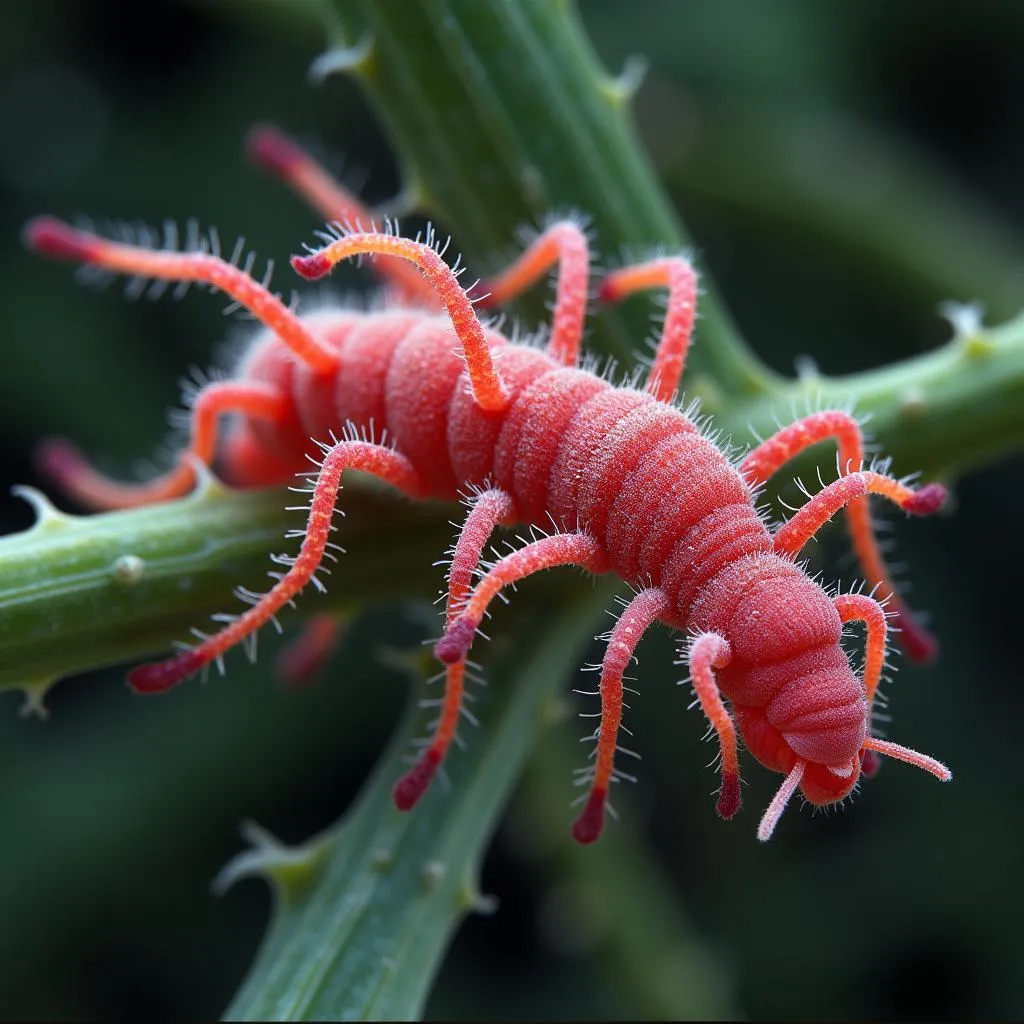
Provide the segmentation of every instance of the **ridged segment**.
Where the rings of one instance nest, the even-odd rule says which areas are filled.
[[[628,476],[667,438],[696,431],[695,425],[676,409],[649,398],[620,419],[611,427],[605,440],[585,466],[586,479],[591,483],[581,488],[578,499],[580,520],[597,536],[604,537],[612,503],[609,499],[620,493]]]
[[[772,538],[748,501],[723,505],[709,514],[678,538],[664,561],[661,584],[676,609],[680,621],[684,623],[690,619],[694,601],[704,586],[728,565],[755,554],[772,552]]]
[[[387,373],[385,387],[386,426],[398,449],[409,459],[425,481],[431,493],[441,498],[455,498],[464,482],[456,479],[447,451],[448,412],[454,390],[464,373],[463,363],[454,349],[452,329],[443,319],[422,320],[397,346]]]
[[[447,436],[447,454],[455,479],[477,483],[493,477],[496,451],[509,411],[491,412],[481,409],[476,403],[468,386],[456,387],[449,408]],[[496,353],[503,379],[513,396],[512,407],[516,405],[519,397],[536,378],[551,371],[554,362],[539,349],[509,344],[496,335],[489,342]]]
[[[571,436],[571,423],[591,397],[608,390],[608,385],[591,374],[577,369],[559,368],[540,376],[517,396],[509,413],[495,453],[494,477],[498,485],[511,494],[524,519],[537,522],[545,520],[548,508],[548,481],[556,458]]]
[[[724,503],[735,503],[736,495],[744,493],[743,485],[717,448],[706,439],[696,434],[681,434],[666,439],[630,474],[613,503],[606,530],[606,541],[615,561],[616,570],[627,579],[635,579],[640,571],[640,553],[644,543],[656,538],[662,551],[662,562],[651,562],[649,569],[660,579],[664,559],[671,549],[672,539],[667,534],[667,529],[674,530],[676,538]]]
[[[598,393],[581,407],[567,428],[565,437],[551,469],[548,482],[548,508],[556,520],[562,520],[573,525],[583,502],[596,486],[594,479],[588,475],[588,466],[591,460],[613,455],[614,451],[609,444],[609,436],[618,422],[639,406],[651,401],[649,397],[637,391],[614,389],[607,385],[606,390]]]

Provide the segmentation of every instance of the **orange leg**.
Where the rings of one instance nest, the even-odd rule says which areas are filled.
[[[132,276],[184,282],[188,281],[201,282],[219,289],[245,308],[274,333],[302,361],[319,373],[330,373],[339,367],[338,353],[312,333],[306,325],[273,294],[257,282],[244,270],[212,253],[163,251],[114,242],[91,233],[79,230],[53,218],[41,217],[29,222],[23,236],[28,247],[50,258],[81,263]]]
[[[559,363],[573,368],[578,362],[586,313],[589,278],[589,249],[586,236],[578,225],[568,219],[556,223],[542,233],[512,265],[495,277],[482,283],[482,288],[490,294],[479,303],[484,309],[498,306],[516,297],[533,285],[556,263],[558,268],[555,304],[547,352]]]
[[[835,605],[843,622],[864,621],[867,631],[864,677],[866,701],[870,710],[874,700],[884,663],[887,628],[885,612],[876,600],[861,594],[849,594],[836,596]],[[948,781],[951,775],[944,765],[934,759],[908,748],[869,736],[866,739],[862,753],[862,773],[869,777],[878,772],[878,755],[883,754],[916,766],[930,772],[943,781]]]
[[[772,541],[775,552],[794,559],[815,534],[841,509],[869,494],[878,494],[887,498],[907,513],[915,515],[928,515],[937,512],[945,498],[946,491],[940,484],[930,484],[916,491],[887,476],[869,471],[849,473],[832,482],[816,494],[776,531]]]
[[[246,152],[253,162],[285,183],[328,221],[334,221],[357,228],[370,228],[374,222],[373,214],[368,210],[292,139],[271,125],[256,125],[250,130],[246,142]],[[387,257],[370,257],[371,265],[391,286],[399,301],[411,301],[429,308],[437,308],[437,297],[429,285],[416,270],[403,261]]]
[[[697,275],[689,261],[681,256],[655,259],[638,265],[625,267],[606,275],[601,284],[599,295],[602,301],[617,302],[634,293],[655,288],[667,288],[669,293],[667,310],[662,332],[648,379],[646,390],[661,401],[670,402],[677,393],[691,339],[696,312],[697,290]]]
[[[336,263],[351,257],[366,254],[383,254],[403,259],[415,265],[434,289],[448,313],[463,351],[472,393],[477,405],[487,411],[500,411],[508,405],[509,395],[498,374],[481,324],[473,308],[473,303],[458,281],[458,272],[449,267],[432,245],[376,231],[342,233],[333,241],[306,256],[294,256],[291,260],[292,267],[306,280],[316,280],[328,274]]]
[[[602,710],[594,770],[587,801],[573,828],[573,836],[581,844],[593,843],[601,834],[608,791],[615,777],[614,760],[622,717],[623,695],[622,677],[644,632],[670,608],[664,593],[658,589],[643,590],[631,601],[613,628],[602,664],[600,687]]]
[[[453,664],[465,658],[472,645],[475,635],[490,602],[505,587],[545,569],[561,566],[575,565],[594,573],[608,572],[608,559],[595,539],[583,533],[553,534],[533,542],[499,560],[478,583],[459,612],[448,625],[444,634],[434,647],[436,657],[445,664]]]
[[[718,634],[709,632],[699,635],[692,641],[689,652],[689,665],[693,687],[705,715],[718,737],[722,756],[722,782],[716,809],[723,819],[729,819],[737,813],[741,805],[740,781],[736,729],[731,717],[723,702],[714,677],[714,670],[729,665],[732,655],[728,642]]]
[[[412,497],[426,497],[426,489],[412,465],[404,456],[389,448],[367,442],[345,440],[328,447],[313,487],[306,530],[298,555],[293,559],[279,556],[277,562],[288,565],[286,573],[271,575],[278,580],[269,592],[256,598],[249,609],[199,645],[165,661],[139,666],[129,673],[128,684],[138,692],[151,693],[169,689],[211,662],[219,660],[226,651],[248,637],[270,620],[310,582],[323,589],[315,574],[321,563],[327,547],[343,471],[353,469],[369,473],[391,484]]]
[[[501,490],[491,489],[480,494],[475,500],[457,540],[449,573],[446,612],[446,627],[450,625],[465,603],[471,589],[473,574],[479,564],[484,547],[498,525],[514,522],[514,511],[511,497]],[[394,803],[401,810],[410,810],[423,795],[446,756],[455,735],[462,708],[464,692],[465,658],[447,665],[444,694],[439,719],[429,746],[409,772],[396,783],[393,792]]]
[[[867,633],[863,682],[869,713],[873,703],[885,661],[887,628],[885,612],[879,602],[865,594],[844,594],[836,597],[834,603],[842,622],[860,621],[865,624]],[[868,778],[878,773],[879,755],[873,751],[863,750],[861,760],[861,775]]]
[[[865,694],[869,710],[873,703],[885,660],[887,632],[886,616],[881,604],[876,600],[863,594],[844,594],[836,597],[833,601],[843,623],[859,621],[864,623],[867,631],[864,672]]]
[[[207,385],[198,394],[192,409],[190,448],[179,455],[176,466],[161,477],[138,484],[124,484],[110,480],[93,469],[78,451],[66,441],[55,439],[42,443],[38,455],[41,469],[66,493],[83,505],[98,510],[129,508],[171,499],[185,494],[193,487],[196,477],[195,458],[208,466],[212,461],[215,450],[218,417],[227,413],[237,413],[275,423],[281,423],[289,412],[289,405],[284,397],[267,385],[226,381]]]
[[[824,440],[835,439],[838,445],[840,475],[861,471],[864,458],[863,438],[859,424],[851,415],[840,411],[826,411],[813,414],[781,430],[751,451],[741,465],[741,472],[753,487],[764,483],[785,464],[809,447]],[[852,499],[846,506],[847,521],[856,555],[867,580],[876,590],[880,600],[890,602],[896,624],[901,631],[901,642],[910,657],[916,660],[927,660],[934,656],[936,648],[935,640],[900,598],[889,576],[871,524],[866,494]],[[946,494],[941,485],[934,483],[921,488],[915,501],[927,511],[935,511]]]

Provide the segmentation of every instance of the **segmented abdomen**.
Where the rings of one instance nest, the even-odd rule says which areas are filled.
[[[344,316],[335,312],[323,321],[324,334],[342,351],[342,369],[330,379],[319,379],[294,362],[284,367],[272,343],[254,352],[241,368],[246,375],[275,382],[293,395],[300,429],[286,439],[254,424],[258,439],[284,458],[283,446],[292,449],[291,461],[297,464],[309,447],[308,438],[324,439],[350,421],[360,428],[385,429],[399,450],[409,458],[438,498],[453,498],[468,485],[493,484],[511,494],[521,521],[566,529],[587,528],[605,547],[613,571],[629,583],[663,587],[678,612],[672,619],[682,626],[699,591],[720,569],[749,553],[771,550],[770,536],[754,510],[749,489],[725,455],[681,412],[640,391],[615,387],[590,372],[562,367],[537,348],[511,344],[503,336],[488,332],[496,362],[513,399],[501,413],[485,413],[473,403],[447,318],[410,312]]]

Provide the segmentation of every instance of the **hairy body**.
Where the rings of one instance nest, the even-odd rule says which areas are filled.
[[[144,485],[120,485],[101,478],[68,446],[51,446],[45,460],[52,475],[88,505],[114,508],[173,497],[193,486],[194,458],[217,463],[226,481],[245,488],[287,482],[308,463],[310,438],[333,438],[311,477],[309,519],[299,552],[267,595],[241,594],[253,606],[195,649],[132,671],[130,682],[144,693],[168,689],[249,636],[312,580],[330,545],[331,520],[342,473],[351,468],[374,473],[415,497],[475,496],[455,548],[449,579],[446,630],[435,651],[446,667],[446,694],[433,738],[414,768],[395,787],[395,802],[405,810],[415,805],[446,755],[462,710],[464,662],[489,602],[503,586],[546,568],[565,564],[622,577],[637,592],[610,634],[601,680],[602,716],[587,802],[573,830],[580,842],[594,841],[601,831],[621,720],[623,673],[644,630],[657,621],[689,634],[688,657],[694,690],[721,744],[723,779],[718,808],[728,818],[741,806],[736,727],[755,759],[787,777],[758,829],[766,839],[798,785],[813,804],[835,803],[852,790],[868,757],[880,752],[909,761],[945,779],[950,773],[931,758],[870,736],[870,710],[885,659],[887,619],[879,601],[860,593],[831,597],[796,563],[801,548],[837,510],[846,507],[857,554],[869,582],[891,602],[912,653],[927,655],[932,641],[897,598],[878,551],[867,514],[867,495],[877,492],[915,515],[934,512],[945,495],[936,483],[914,490],[885,474],[864,470],[860,427],[845,411],[818,412],[779,432],[736,463],[673,401],[689,344],[696,303],[696,275],[683,257],[661,258],[605,275],[599,293],[610,302],[646,288],[668,288],[668,315],[645,391],[616,385],[578,365],[589,278],[588,241],[572,221],[556,222],[491,286],[490,305],[506,301],[558,264],[558,293],[547,348],[517,344],[478,320],[469,294],[432,244],[354,228],[326,234],[324,247],[291,261],[301,276],[317,279],[350,255],[371,254],[392,289],[392,307],[374,314],[327,310],[299,319],[237,266],[208,250],[175,254],[111,242],[44,218],[28,226],[28,244],[45,254],[138,275],[212,283],[249,308],[267,326],[229,380],[201,388],[193,405],[190,450],[166,476]],[[841,474],[773,535],[756,509],[756,489],[800,450],[829,437],[838,443]],[[366,213],[287,140],[266,128],[253,137],[253,154],[333,216],[357,222]],[[485,544],[498,526],[514,522],[555,530],[488,566],[474,587]],[[863,679],[855,676],[839,643],[844,621],[863,620],[869,637]],[[218,445],[219,416],[236,414]],[[317,644],[331,641],[320,623]]]

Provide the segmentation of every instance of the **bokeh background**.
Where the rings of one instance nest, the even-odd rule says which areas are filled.
[[[921,353],[949,337],[937,302],[982,300],[996,323],[1024,307],[1024,63],[1024,8],[1014,0],[845,4],[582,0],[581,17],[610,69],[639,52],[651,65],[635,109],[642,137],[741,328],[765,361],[788,373],[805,356],[833,374]],[[641,691],[629,720],[644,760],[627,800],[670,905],[706,960],[703,974],[729,1007],[750,1018],[1019,1019],[1024,1013],[1021,867],[1024,832],[1018,752],[1024,703],[1017,629],[1023,573],[1021,458],[974,469],[957,482],[954,515],[897,529],[899,556],[944,645],[940,663],[925,670],[903,665],[891,689],[894,738],[943,757],[957,772],[951,787],[890,763],[849,810],[825,818],[792,809],[769,847],[755,843],[753,825],[778,780],[752,766],[743,816],[727,826],[715,818],[702,720],[686,710],[670,637],[656,634],[642,645]],[[280,259],[309,237],[316,218],[241,160],[240,142],[251,121],[268,118],[311,142],[374,202],[397,192],[395,162],[361,96],[347,81],[310,86],[305,71],[323,43],[312,2],[37,0],[0,13],[0,482],[0,530],[24,529],[31,518],[6,485],[38,482],[29,455],[44,433],[68,434],[112,471],[127,473],[159,448],[181,376],[245,326],[222,319],[216,299],[127,303],[116,286],[98,295],[20,249],[19,227],[35,212],[160,221],[191,216]],[[285,694],[264,663],[156,700],[133,700],[116,669],[66,681],[50,695],[51,721],[20,720],[17,694],[0,698],[0,1015],[166,1019],[220,1014],[252,958],[270,904],[264,887],[251,881],[215,900],[208,883],[240,845],[237,823],[248,817],[295,843],[335,819],[351,800],[398,717],[409,683],[377,655],[381,645],[417,644],[424,631],[417,605],[370,609],[317,687]],[[432,1016],[562,1017],[636,1015],[645,1004],[616,970],[612,920],[596,905],[580,905],[573,886],[568,777],[532,778],[517,796],[484,866],[484,889],[500,898],[500,912],[462,927],[428,1008]],[[554,832],[534,811],[554,791],[564,797],[564,829]],[[839,536],[822,546],[823,564],[851,579]]]

